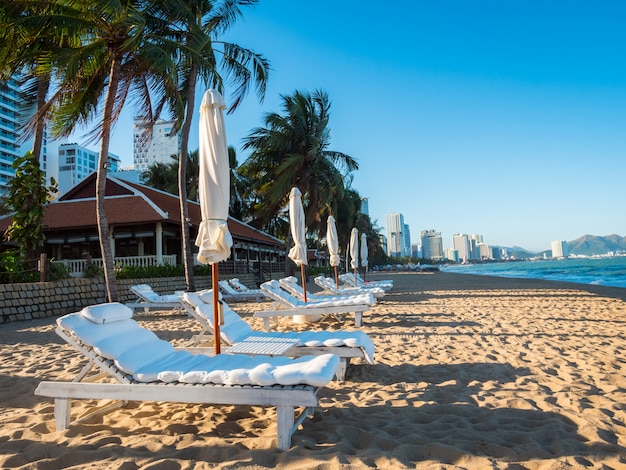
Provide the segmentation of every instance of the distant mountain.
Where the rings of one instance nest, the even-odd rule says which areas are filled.
[[[605,236],[601,236],[585,235],[572,241],[567,241],[567,250],[570,255],[581,255],[585,256],[602,255],[611,252],[626,252],[626,238],[615,234]]]
[[[536,253],[527,250],[521,247],[516,246],[508,247],[495,246],[492,248],[502,249],[506,250],[508,256],[517,259],[525,259],[530,258],[536,256]]]

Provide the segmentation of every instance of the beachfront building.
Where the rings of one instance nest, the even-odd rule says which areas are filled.
[[[12,166],[15,160],[23,156],[32,148],[33,141],[32,137],[22,142],[22,126],[33,111],[25,108],[25,102],[21,85],[20,76],[15,75],[7,80],[0,82],[0,196],[7,194],[11,181],[15,175],[15,171]],[[47,139],[44,132],[44,136],[40,158],[40,166],[49,181],[49,165]]]
[[[180,205],[178,196],[143,185],[117,179],[107,175],[105,205],[110,231],[110,243],[116,265],[123,266],[177,265],[182,263],[183,251],[181,229]],[[66,265],[73,275],[83,274],[88,258],[98,265],[102,264],[95,206],[96,176],[94,172],[72,189],[45,207],[44,226],[45,243],[43,249],[49,258]],[[230,258],[220,264],[220,272],[227,274],[253,274],[258,281],[268,280],[275,272],[283,274],[286,246],[282,241],[229,216],[227,223],[233,239]],[[191,240],[195,240],[202,217],[199,204],[189,200],[189,219]],[[0,234],[12,223],[11,215],[0,217]],[[0,251],[12,243],[0,240]]]
[[[157,162],[165,164],[169,164],[174,162],[172,156],[178,155],[180,147],[180,137],[179,133],[173,134],[174,121],[167,121],[159,120],[153,125],[151,136],[147,125],[137,118],[134,123],[133,153],[134,161],[134,168],[140,173],[144,172],[152,165]]]
[[[431,229],[432,230],[422,230],[421,235],[422,255],[424,259],[439,260],[443,259],[443,245],[442,240],[441,233]]]
[[[455,262],[459,262],[460,259],[458,250],[457,250],[453,248],[447,248],[445,254],[445,258],[450,261]]]
[[[99,153],[81,146],[75,143],[67,143],[59,145],[58,156],[58,176],[57,178],[59,194],[64,194],[97,170],[99,157]],[[120,164],[120,158],[110,153],[107,168],[107,172],[117,172]]]
[[[470,240],[467,234],[462,234],[454,234],[452,238],[453,244],[452,248],[457,252],[457,256],[460,261],[471,259]]]
[[[421,258],[422,256],[422,249],[421,244],[412,244],[411,247],[411,256],[414,258]]]
[[[410,255],[410,234],[407,238],[408,226],[404,222],[404,216],[400,213],[391,213],[386,215],[387,229],[387,254],[391,257],[402,257]]]
[[[552,259],[560,259],[568,257],[567,249],[567,245],[566,241],[561,240],[551,241]]]
[[[488,244],[484,243],[478,243],[477,246],[477,250],[479,254],[479,259],[484,260],[489,260],[494,258],[492,251]]]

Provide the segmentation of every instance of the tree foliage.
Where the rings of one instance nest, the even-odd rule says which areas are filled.
[[[7,200],[7,204],[14,213],[11,224],[4,234],[5,239],[15,242],[28,259],[33,259],[37,257],[45,239],[43,232],[43,223],[45,212],[45,208],[52,195],[57,192],[56,183],[53,179],[51,186],[46,186],[45,174],[40,168],[38,160],[32,152],[27,152],[24,156],[15,160],[13,164],[15,175],[10,184]]]
[[[279,237],[285,235],[274,231],[284,225],[275,220],[283,215],[291,188],[298,187],[302,194],[308,232],[321,234],[326,216],[336,211],[336,203],[343,195],[345,178],[353,171],[358,169],[358,162],[348,155],[330,149],[330,101],[327,94],[320,90],[309,93],[296,90],[293,95],[282,95],[282,114],[272,112],[265,115],[265,127],[254,129],[244,141],[244,149],[251,150],[250,157],[241,165],[241,174],[251,183],[245,195],[251,201],[252,219],[251,223],[257,227],[272,232]]]

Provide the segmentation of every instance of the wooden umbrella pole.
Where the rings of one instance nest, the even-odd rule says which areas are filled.
[[[212,263],[212,289],[214,325],[213,326],[214,333],[215,353],[216,355],[220,354],[220,344],[221,346],[220,337],[220,326],[219,303],[219,291],[218,276],[219,276],[217,263]]]
[[[305,269],[305,265],[303,264],[301,264],[301,272],[303,289],[304,299],[305,304],[307,301],[307,295],[306,282]]]
[[[338,288],[338,270],[337,266],[334,266],[335,279],[336,285],[337,290]]]
[[[358,287],[357,273],[357,269],[355,267],[354,271],[354,275],[355,287]]]

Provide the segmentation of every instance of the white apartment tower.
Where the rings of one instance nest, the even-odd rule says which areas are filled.
[[[7,194],[10,181],[14,178],[15,172],[12,166],[15,160],[25,155],[27,151],[32,150],[33,138],[21,142],[22,133],[21,128],[28,118],[27,111],[23,105],[24,101],[19,76],[15,75],[5,81],[0,81],[0,195]],[[39,161],[41,168],[48,178],[47,144],[45,132]]]
[[[458,259],[462,261],[470,259],[471,255],[469,239],[468,235],[464,234],[454,234],[453,237],[453,248],[457,253]]]
[[[557,259],[564,258],[568,256],[567,249],[567,243],[561,240],[551,241],[552,257],[553,259]]]
[[[426,259],[437,260],[443,259],[443,245],[441,235],[441,233],[434,230],[423,230],[421,233],[422,257]]]
[[[58,189],[60,194],[64,194],[96,170],[98,165],[98,152],[85,148],[75,143],[59,144],[58,157]],[[120,164],[120,158],[109,153],[109,162],[107,168],[107,172],[117,172]]]
[[[140,174],[146,171],[148,167],[157,162],[168,164],[175,162],[172,158],[173,155],[178,155],[180,147],[180,138],[179,134],[171,134],[175,123],[172,121],[157,121],[153,126],[151,139],[147,137],[146,125],[141,121],[136,119],[134,123],[134,140],[133,144],[134,160],[134,167]]]
[[[405,243],[406,238],[404,233],[406,226],[404,220],[403,215],[399,213],[391,213],[386,215],[387,233],[387,255],[391,257],[399,257],[406,256],[408,248]]]

